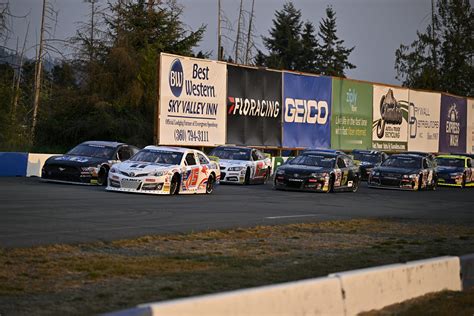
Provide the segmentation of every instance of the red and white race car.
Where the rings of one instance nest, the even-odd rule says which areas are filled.
[[[114,165],[109,172],[107,191],[115,191],[153,194],[190,194],[205,193],[209,194],[213,192],[214,186],[220,179],[220,171],[218,163],[209,159],[203,152],[191,149],[174,147],[165,147],[147,146],[132,157],[127,161]]]
[[[213,149],[209,156],[214,156],[219,158],[219,162],[221,174],[221,183],[235,183],[239,184],[262,183],[266,183],[270,177],[272,164],[270,159],[265,154],[258,150],[253,148],[234,146],[220,146]]]

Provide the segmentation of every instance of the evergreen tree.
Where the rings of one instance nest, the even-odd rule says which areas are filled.
[[[318,69],[321,74],[332,76],[345,77],[344,69],[353,69],[357,67],[348,61],[349,56],[355,47],[349,48],[350,49],[344,47],[344,41],[339,39],[336,33],[336,17],[332,7],[328,6],[326,9],[326,17],[319,25],[319,31],[318,35],[321,39],[321,43],[318,49],[319,57]]]
[[[265,59],[266,66],[271,68],[293,70],[297,70],[298,65],[300,65],[300,57],[302,52],[301,33],[302,24],[301,19],[301,11],[296,9],[292,2],[287,2],[281,11],[276,11],[269,37],[263,37],[264,44],[270,53]]]
[[[424,33],[417,32],[418,38],[408,46],[402,44],[396,52],[395,68],[397,72],[397,79],[402,80],[404,86],[415,88],[438,90],[449,92],[454,94],[470,96],[474,96],[474,87],[472,83],[474,76],[474,13],[468,0],[439,0],[436,7],[438,11],[433,14],[432,25],[428,26]]]
[[[297,70],[304,72],[318,72],[318,65],[320,62],[320,58],[318,52],[318,41],[315,35],[315,27],[311,22],[307,21],[304,26],[301,36],[301,45],[302,49],[297,62]]]

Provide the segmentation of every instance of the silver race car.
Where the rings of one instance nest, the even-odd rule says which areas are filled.
[[[271,174],[271,159],[267,157],[260,151],[253,148],[234,146],[218,146],[210,154],[210,156],[214,156],[219,158],[219,162],[221,173],[221,183],[234,183],[239,184],[262,183],[266,183]]]
[[[147,146],[127,161],[114,165],[111,169],[109,173],[107,190],[114,191],[153,194],[190,194],[205,193],[209,194],[213,192],[214,186],[220,179],[220,171],[218,163],[209,159],[203,152],[197,150],[174,147],[165,147]]]

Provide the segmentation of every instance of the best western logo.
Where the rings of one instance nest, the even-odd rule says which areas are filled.
[[[215,98],[216,96],[215,87],[212,85],[204,84],[199,81],[209,81],[209,75],[210,71],[209,67],[201,67],[196,63],[193,64],[192,69],[192,80],[185,80],[185,77],[182,65],[180,59],[177,58],[172,62],[169,74],[169,84],[171,91],[175,97],[180,97],[184,85],[186,95],[189,96],[204,97],[208,97]]]
[[[285,113],[284,118],[285,122],[294,123],[299,123],[318,124],[325,125],[328,121],[329,113],[329,109],[328,105],[326,101],[306,100],[289,98],[285,98]]]
[[[277,118],[280,112],[280,105],[278,101],[260,100],[232,97],[228,97],[228,114],[237,115],[247,116],[251,116],[270,117]]]

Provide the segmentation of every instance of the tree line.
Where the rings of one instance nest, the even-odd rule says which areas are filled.
[[[61,152],[84,140],[98,139],[123,141],[142,146],[153,143],[154,120],[157,101],[157,61],[161,52],[209,59],[210,53],[202,52],[194,53],[203,37],[207,26],[203,25],[194,30],[188,30],[183,21],[183,8],[174,0],[150,0],[116,1],[100,6],[97,0],[89,0],[84,5],[90,5],[90,13],[87,20],[79,28],[76,35],[64,44],[75,53],[72,58],[59,58],[49,67],[42,66],[43,73],[40,83],[39,103],[35,133],[32,133],[35,78],[37,74],[37,59],[25,59],[19,66],[6,62],[0,63],[0,151],[15,150],[53,152]],[[433,29],[428,28],[425,33],[418,33],[419,39],[408,46],[401,45],[397,51],[395,67],[398,77],[406,87],[436,89],[464,95],[472,95],[473,62],[472,11],[468,0],[438,0]],[[319,22],[318,31],[311,21],[303,21],[301,13],[292,2],[287,2],[280,11],[276,9],[272,27],[262,39],[266,52],[260,51],[250,63],[260,66],[344,77],[346,70],[356,68],[348,59],[354,48],[345,48],[344,41],[337,36],[336,15],[332,7],[326,7],[324,18]],[[0,25],[6,25],[8,11],[0,6]],[[0,38],[5,36],[6,28],[0,28]],[[7,54],[5,47],[0,47],[0,54]]]

